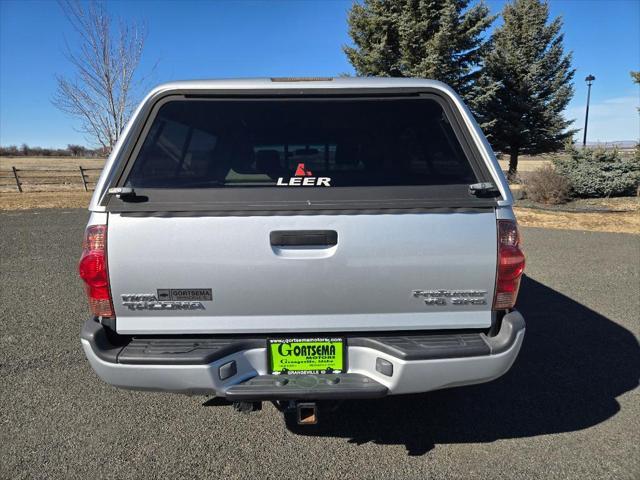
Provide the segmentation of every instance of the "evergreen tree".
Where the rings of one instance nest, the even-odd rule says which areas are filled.
[[[472,107],[479,101],[478,90],[473,87],[481,72],[481,61],[487,44],[482,35],[495,19],[482,1],[468,8],[469,0],[365,0],[352,6],[348,16],[349,32],[355,47],[344,46],[344,51],[359,76],[420,77],[441,80],[449,85],[466,99]]]
[[[481,89],[485,85],[498,85],[497,89],[481,110],[478,120],[486,125],[485,130],[494,149],[510,155],[509,176],[517,174],[518,157],[522,154],[536,154],[555,151],[563,147],[566,141],[572,137],[576,130],[568,130],[574,120],[565,120],[562,113],[572,97],[574,91],[572,81],[575,71],[571,66],[572,54],[565,54],[563,46],[562,20],[557,18],[550,22],[548,4],[539,0],[516,0],[505,6],[502,13],[504,22],[494,33],[491,40],[491,48],[486,56],[483,74],[477,86]]]

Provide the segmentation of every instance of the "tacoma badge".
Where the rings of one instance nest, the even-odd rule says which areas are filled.
[[[166,301],[157,299],[155,295],[151,294],[121,294],[122,305],[131,310],[206,310],[201,301],[190,301],[172,300]]]

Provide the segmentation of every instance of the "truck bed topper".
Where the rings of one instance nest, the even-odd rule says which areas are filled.
[[[421,79],[373,78],[273,79],[255,79],[202,80],[174,82],[158,86],[143,100],[125,129],[107,161],[89,206],[90,211],[148,212],[169,211],[215,211],[226,215],[246,212],[246,204],[253,200],[244,193],[242,202],[234,205],[233,192],[220,192],[221,197],[212,204],[207,193],[205,202],[197,189],[190,193],[184,204],[178,205],[170,192],[154,192],[152,203],[112,201],[108,189],[123,187],[124,175],[136,150],[140,148],[140,141],[155,109],[169,99],[198,100],[292,98],[290,99],[334,98],[431,96],[442,100],[452,119],[463,127],[459,130],[469,136],[466,148],[472,148],[475,160],[484,174],[480,181],[494,186],[483,187],[485,192],[495,190],[498,198],[473,192],[477,200],[470,200],[468,195],[448,186],[433,186],[419,188],[423,195],[420,199],[403,187],[405,194],[403,198],[387,197],[382,202],[380,197],[365,198],[359,193],[357,202],[351,202],[348,188],[341,189],[344,193],[339,202],[327,202],[315,188],[297,192],[286,191],[287,204],[283,205],[276,192],[273,198],[274,205],[270,205],[262,198],[257,202],[261,208],[256,208],[256,201],[252,205],[252,214],[276,212],[281,214],[288,210],[300,213],[300,205],[306,203],[306,214],[342,210],[349,210],[354,213],[379,209],[437,208],[446,206],[450,208],[512,206],[512,196],[495,156],[469,110],[454,91],[441,82]],[[446,205],[433,200],[443,195],[447,197]],[[142,200],[143,195],[138,188],[135,192]]]

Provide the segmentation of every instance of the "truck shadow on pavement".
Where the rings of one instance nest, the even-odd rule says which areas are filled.
[[[409,455],[421,455],[430,451],[437,444],[489,442],[499,439],[517,438],[580,430],[593,426],[615,415],[621,409],[615,397],[637,387],[640,374],[640,346],[630,331],[562,294],[526,276],[522,285],[518,306],[527,323],[525,340],[519,356],[512,368],[504,377],[486,384],[439,391],[417,395],[391,397],[363,402],[346,402],[336,411],[321,418],[319,425],[294,429],[296,434],[348,438],[350,442],[358,444],[373,442],[377,444],[405,445]]]

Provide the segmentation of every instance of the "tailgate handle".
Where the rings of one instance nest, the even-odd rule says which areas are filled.
[[[338,237],[337,232],[333,230],[298,230],[296,231],[274,231],[270,232],[270,242],[272,246],[288,247],[297,246],[318,246],[327,247],[336,245]]]

